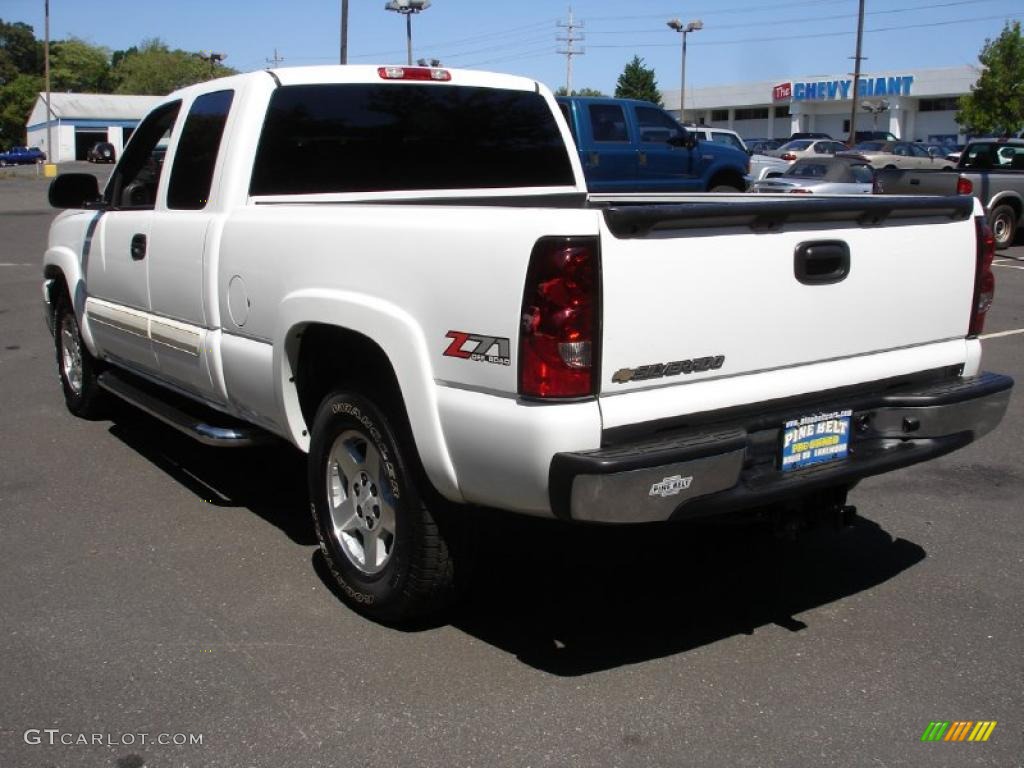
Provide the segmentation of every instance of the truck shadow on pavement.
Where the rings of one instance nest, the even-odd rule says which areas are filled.
[[[304,454],[284,442],[258,448],[224,448],[205,446],[154,419],[142,414],[127,404],[115,403],[114,421],[109,432],[208,503],[222,507],[244,507],[281,530],[294,542],[301,545],[313,545],[317,542],[308,510]]]
[[[476,555],[469,594],[453,612],[439,621],[404,628],[408,631],[430,631],[445,623],[519,658],[526,665],[558,676],[576,676],[681,653],[773,624],[795,632],[808,628],[797,615],[884,583],[924,559],[925,551],[914,542],[893,538],[877,524],[862,517],[840,532],[822,526],[793,541],[776,539],[766,522],[740,521],[618,527],[569,524],[488,511],[468,510],[478,521]],[[250,450],[206,447],[125,405],[119,407],[109,432],[204,500],[216,506],[247,508],[302,546],[318,543],[308,513],[304,455],[286,444]],[[326,587],[343,600],[317,548],[312,554],[312,565]]]
[[[756,628],[773,625],[795,632],[808,628],[797,615],[881,584],[924,559],[925,551],[915,543],[891,537],[876,523],[860,518],[841,531],[819,527],[795,541],[777,540],[767,525],[753,522],[661,525],[620,528],[555,525],[539,520],[504,520],[493,532],[470,599],[453,624],[467,633],[512,654],[531,667],[559,676],[574,676],[681,653],[739,634],[751,634]]]

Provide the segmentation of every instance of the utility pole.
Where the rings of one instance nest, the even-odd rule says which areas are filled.
[[[349,0],[341,0],[340,46],[340,56],[339,63],[343,65],[347,64],[348,54],[348,28]]]
[[[211,79],[214,77],[216,64],[227,58],[227,54],[210,51],[210,53],[200,52],[194,55],[203,60],[209,62],[210,66],[210,75]]]
[[[859,96],[859,84],[861,68],[862,55],[862,42],[865,6],[864,0],[859,0],[859,7],[857,37],[856,46],[854,78],[853,83],[850,124],[848,143],[852,147],[855,143],[857,109]]]
[[[557,26],[566,29],[566,36],[556,36],[556,41],[566,43],[565,48],[556,51],[560,54],[565,55],[567,59],[566,82],[566,96],[572,96],[572,57],[585,54],[585,48],[574,49],[574,43],[584,41],[584,34],[574,35],[575,31],[583,29],[586,24],[582,21],[576,22],[573,15],[572,6],[568,7],[568,22],[557,21]]]
[[[276,68],[285,60],[283,56],[279,56],[277,49],[275,47],[273,58],[266,58],[265,61],[269,64]]]
[[[46,150],[47,162],[56,163],[52,142],[52,121],[51,98],[50,67],[49,4],[49,0],[45,0],[44,6],[44,25],[45,29],[44,44],[44,60],[47,120],[46,141]]]

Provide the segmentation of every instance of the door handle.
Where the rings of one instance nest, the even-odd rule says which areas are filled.
[[[147,245],[147,239],[145,234],[136,234],[132,237],[130,251],[132,259],[138,261],[145,258]]]
[[[843,241],[816,241],[803,243],[797,246],[794,256],[794,273],[797,280],[804,285],[826,285],[838,283],[846,278],[850,270],[850,253],[848,244]]]

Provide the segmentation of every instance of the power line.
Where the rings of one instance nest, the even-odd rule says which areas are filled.
[[[866,16],[900,13],[916,11],[967,5],[974,5],[984,2],[999,2],[1003,0],[954,0],[953,2],[937,3],[899,8],[865,12]],[[793,23],[791,19],[778,19],[766,21],[731,24],[715,24],[712,30],[717,31],[721,30],[784,25],[789,26]],[[659,33],[663,30],[659,29],[609,30],[591,30],[591,34],[600,35],[610,35]],[[847,13],[825,16],[802,17],[800,21],[804,23],[848,19],[852,14]]]
[[[955,24],[962,24],[1003,19],[1010,20],[1019,20],[1020,16],[1000,14],[986,17],[978,17],[937,22],[904,25],[889,27],[882,27],[864,30],[873,33],[879,32],[898,31],[920,28],[930,28]],[[763,42],[781,43],[780,38],[774,37],[747,38],[728,40],[721,40],[697,42],[691,44],[696,45],[714,46]],[[675,47],[675,43],[643,43],[636,42],[627,44],[604,44],[590,45],[594,48],[634,48]],[[839,31],[835,32],[815,32],[815,38],[826,37],[848,36],[856,33],[850,31]]]

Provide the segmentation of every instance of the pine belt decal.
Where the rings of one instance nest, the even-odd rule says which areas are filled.
[[[725,355],[718,355],[641,366],[637,368],[621,368],[612,375],[612,383],[622,383],[660,378],[682,374],[686,375],[720,369],[724,365]]]
[[[478,362],[483,362],[507,366],[511,365],[510,354],[510,342],[508,338],[488,336],[458,331],[448,331],[445,337],[452,340],[443,355]],[[497,354],[492,354],[496,347]]]

